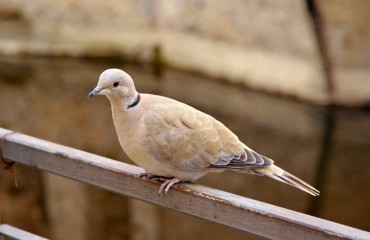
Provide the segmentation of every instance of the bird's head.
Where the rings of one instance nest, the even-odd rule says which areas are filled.
[[[107,69],[100,75],[97,86],[88,94],[88,99],[96,95],[103,95],[107,96],[109,100],[118,100],[122,99],[124,101],[129,101],[137,95],[133,80],[132,79],[129,74],[119,69]]]

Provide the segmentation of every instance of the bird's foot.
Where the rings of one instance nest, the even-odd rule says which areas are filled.
[[[161,186],[158,192],[159,196],[160,195],[164,192],[167,196],[168,189],[169,190],[174,184],[182,182],[181,179],[175,177],[171,178],[162,178],[159,180],[164,181]]]
[[[182,180],[178,178],[175,177],[171,178],[161,176],[151,173],[145,172],[137,175],[137,177],[142,178],[146,180],[150,180],[159,181],[163,182],[158,192],[159,196],[160,195],[164,192],[167,195],[168,192],[171,187],[172,186],[177,183],[182,182]]]
[[[137,177],[142,178],[146,180],[155,180],[164,181],[162,180],[163,176],[160,176],[152,173],[145,172],[143,173],[137,174]]]

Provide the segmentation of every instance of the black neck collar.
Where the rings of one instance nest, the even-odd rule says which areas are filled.
[[[128,109],[132,108],[138,105],[141,99],[141,98],[140,94],[138,94],[134,101],[132,103],[127,106],[127,110]]]

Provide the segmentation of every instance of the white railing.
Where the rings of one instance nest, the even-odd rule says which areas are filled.
[[[49,240],[31,233],[25,231],[6,224],[1,224],[0,227],[0,239],[3,239],[4,236],[7,239],[26,240]]]

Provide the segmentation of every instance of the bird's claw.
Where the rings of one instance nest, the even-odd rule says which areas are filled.
[[[167,195],[168,192],[171,187],[172,186],[177,183],[181,182],[182,181],[178,178],[174,177],[175,178],[163,178],[160,180],[164,181],[161,186],[158,192],[159,196],[160,195],[164,192]]]
[[[167,180],[169,178],[162,176],[151,173],[146,172],[144,173],[137,174],[137,177],[141,178],[145,180],[149,180],[157,182],[163,182]]]
[[[151,173],[145,172],[143,173],[137,174],[137,177],[141,178],[146,180],[163,181],[162,179],[165,177],[161,176]]]
[[[177,183],[182,182],[179,178],[173,177],[174,178],[169,178],[157,175],[152,173],[145,172],[143,173],[137,174],[137,177],[142,178],[146,180],[151,180],[164,182],[161,185],[159,190],[158,193],[160,196],[163,192],[167,195],[168,192],[171,187],[172,186]]]

